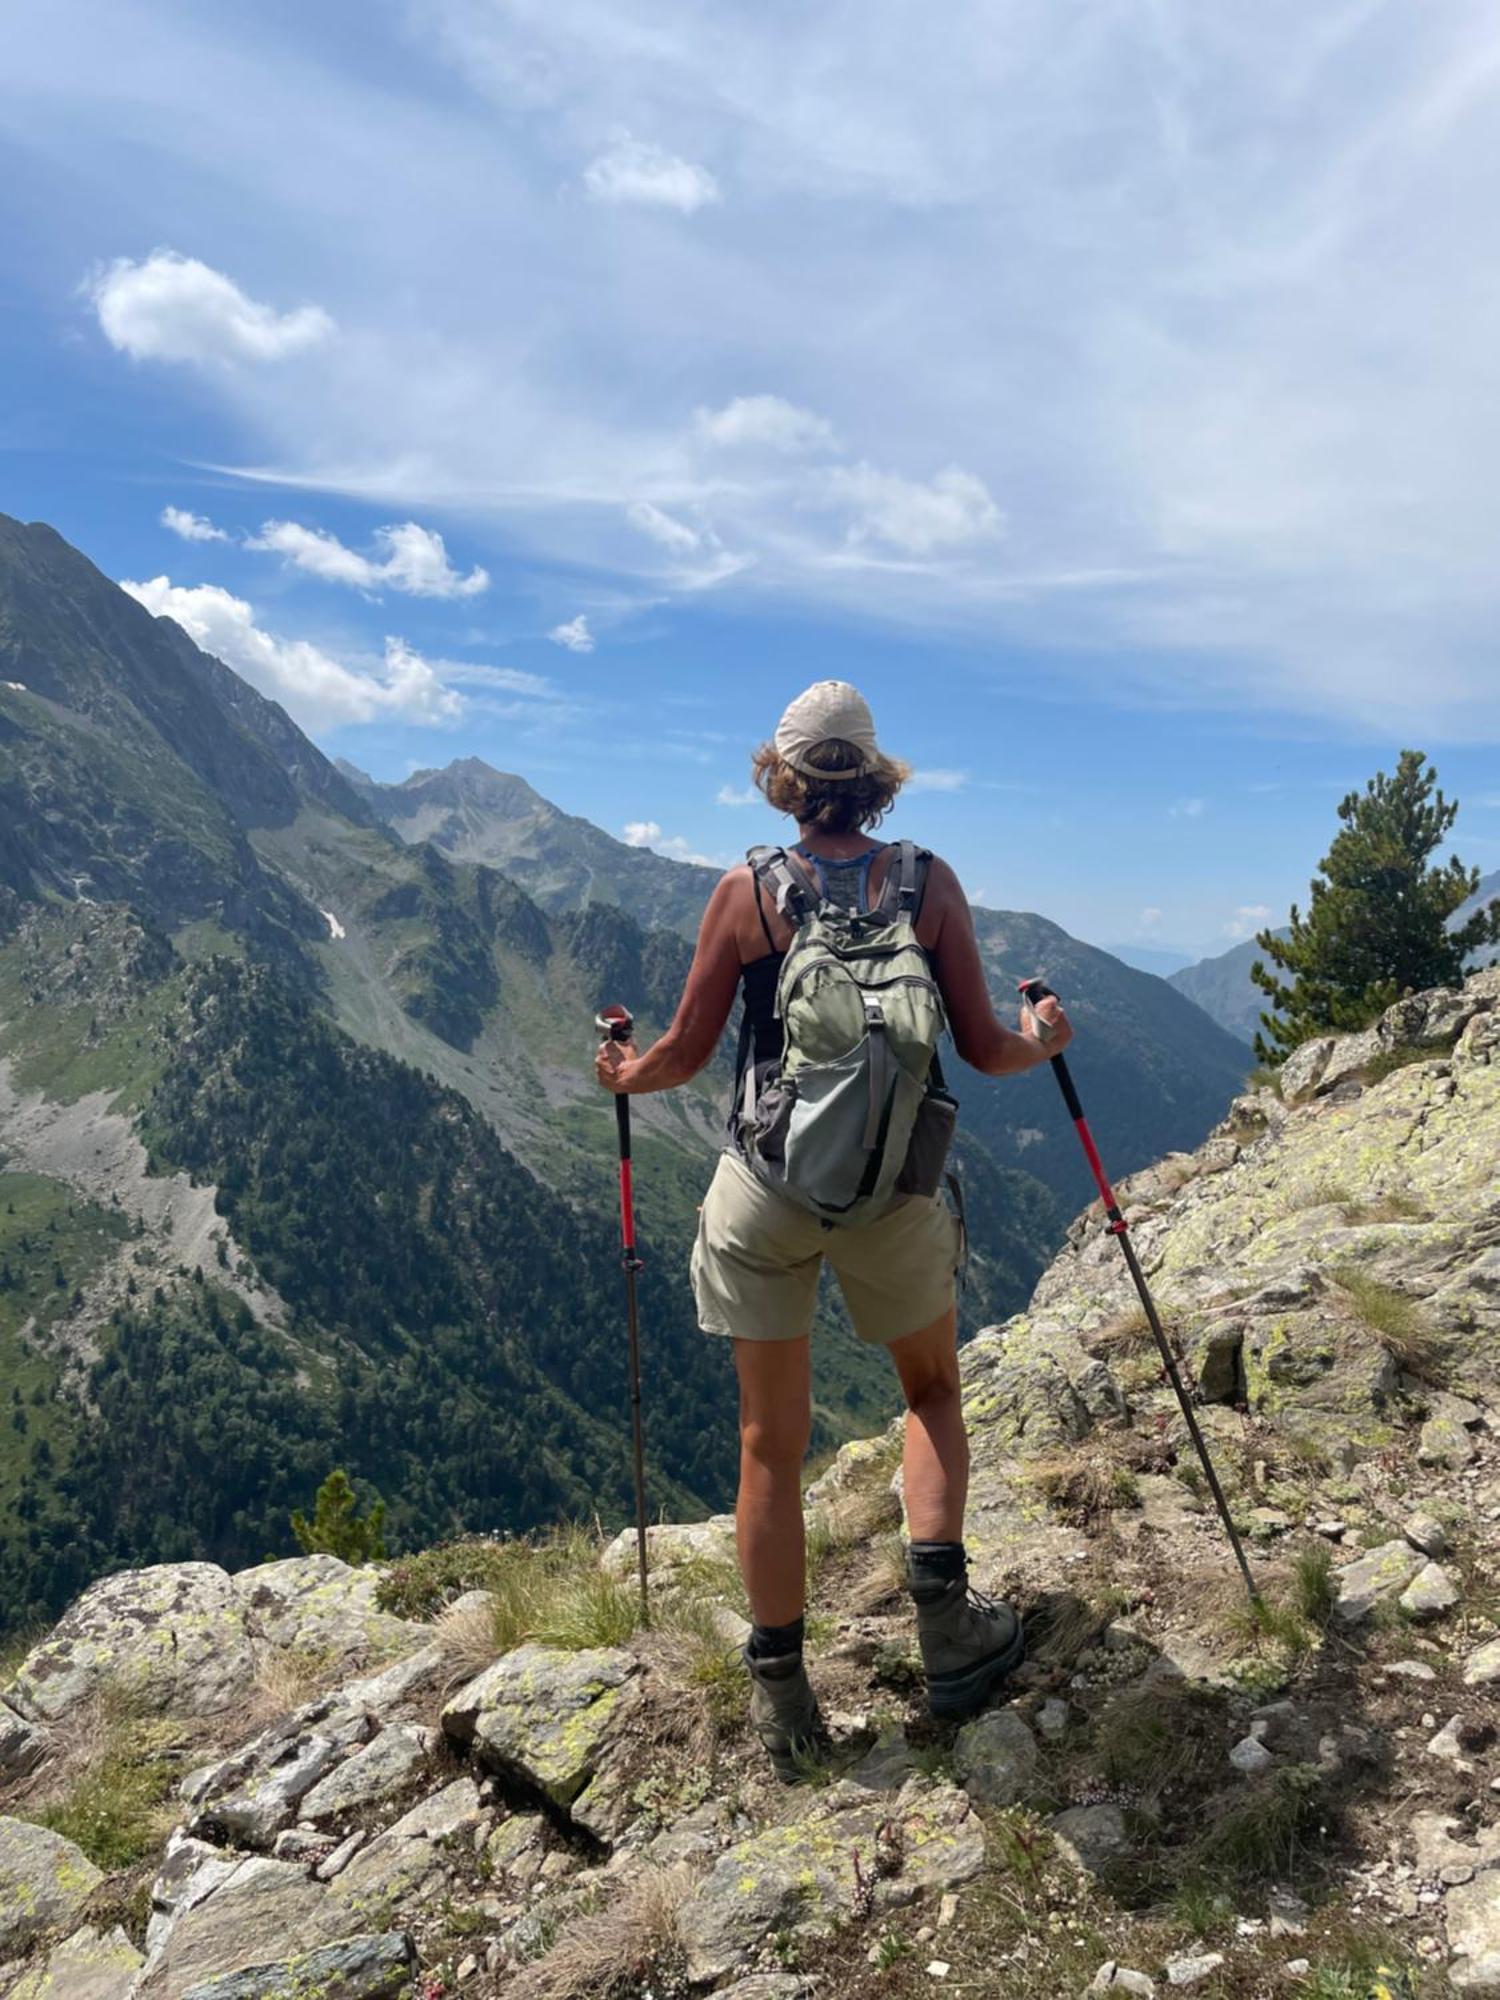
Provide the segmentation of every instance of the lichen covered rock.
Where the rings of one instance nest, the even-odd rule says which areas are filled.
[[[516,1774],[559,1806],[567,1807],[589,1783],[621,1714],[627,1686],[638,1668],[632,1655],[617,1649],[591,1649],[574,1652],[527,1644],[502,1657],[458,1693],[443,1710],[442,1727],[456,1742],[472,1746],[480,1760]]]
[[[0,1958],[21,1952],[35,1939],[76,1919],[103,1875],[73,1842],[50,1830],[22,1820],[0,1817]]]
[[[42,1964],[30,1969],[9,1989],[8,2000],[129,2000],[143,1957],[119,1926],[105,1933],[87,1925],[55,1946]]]
[[[983,1865],[983,1834],[963,1795],[951,1787],[914,1780],[894,1800],[849,1783],[834,1786],[806,1814],[752,1835],[726,1852],[681,1905],[677,1921],[693,1982],[716,1981],[746,1964],[762,1941],[776,1930],[825,1929],[860,1910],[900,1907],[922,1889],[945,1888],[972,1879]]]

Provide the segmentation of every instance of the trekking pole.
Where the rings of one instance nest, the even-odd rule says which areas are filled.
[[[639,1587],[643,1623],[649,1626],[650,1616],[647,1577],[647,1533],[637,1295],[637,1275],[643,1266],[636,1249],[633,1198],[630,1102],[626,1094],[615,1095],[618,1136],[622,1253],[622,1265],[626,1279],[629,1363]],[[628,1044],[633,1034],[633,1018],[625,1007],[616,1005],[602,1009],[594,1024],[606,1040]]]
[[[1262,1599],[1251,1572],[1226,1499],[1133,1244],[1126,1221],[1104,1169],[1064,1054],[1048,1058],[1100,1195],[1110,1232],[1118,1241],[1209,1486],[1252,1604],[1258,1607]],[[1017,982],[1038,1039],[1045,1043],[1053,1032],[1035,1011],[1037,1003],[1055,994],[1039,978]]]

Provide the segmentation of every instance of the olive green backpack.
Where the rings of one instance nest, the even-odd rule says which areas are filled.
[[[732,1126],[742,1158],[759,1179],[828,1222],[849,1225],[871,1218],[900,1193],[936,1194],[954,1127],[957,1106],[943,1085],[936,1047],[946,1025],[941,995],[915,926],[930,856],[906,840],[893,845],[879,904],[867,911],[830,902],[784,848],[752,848],[748,864],[794,932],[779,976],[775,1008],[785,1036],[780,1060],[756,1064],[742,1056],[740,1086]]]

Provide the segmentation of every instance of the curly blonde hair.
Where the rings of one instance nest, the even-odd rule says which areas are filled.
[[[794,818],[799,826],[833,835],[867,830],[879,824],[912,772],[906,763],[881,755],[870,770],[820,783],[816,775],[795,770],[768,741],[755,752],[752,761],[752,780],[773,808]],[[858,771],[863,753],[842,739],[830,739],[809,752],[809,761],[826,773]]]

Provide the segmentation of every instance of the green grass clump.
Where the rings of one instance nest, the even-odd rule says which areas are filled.
[[[1114,1698],[1099,1717],[1094,1748],[1103,1774],[1109,1783],[1151,1794],[1170,1789],[1178,1791],[1206,1775],[1217,1774],[1223,1758],[1224,1697],[1188,1682],[1162,1681],[1150,1687],[1128,1688]]]
[[[102,1752],[86,1766],[62,1797],[27,1816],[74,1842],[95,1865],[106,1872],[135,1864],[157,1850],[175,1815],[169,1797],[179,1773],[179,1764],[163,1752],[157,1733],[127,1726],[112,1732]]]
[[[1320,1808],[1320,1782],[1315,1767],[1292,1764],[1248,1781],[1196,1843],[1197,1858],[1207,1873],[1242,1883],[1291,1878]]]
[[[1327,1626],[1337,1596],[1332,1549],[1325,1543],[1319,1541],[1299,1550],[1294,1560],[1292,1584],[1292,1604],[1298,1616],[1320,1630]]]

